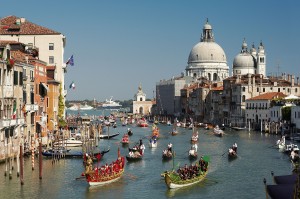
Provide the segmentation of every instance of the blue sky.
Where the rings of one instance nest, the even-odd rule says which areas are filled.
[[[234,57],[240,52],[242,43],[245,37],[249,47],[254,43],[256,48],[261,40],[266,49],[267,74],[288,73],[300,77],[300,49],[300,22],[299,1],[263,1],[259,0],[245,1],[222,1],[212,0],[208,1],[192,0],[154,0],[150,1],[134,0],[109,0],[67,1],[55,0],[42,2],[31,0],[22,1],[10,0],[1,3],[1,17],[12,15],[23,17],[32,22],[49,28],[62,33],[67,37],[67,44],[65,50],[65,61],[73,54],[75,66],[69,66],[65,81],[67,87],[73,80],[76,86],[76,90],[69,90],[66,100],[85,99],[103,101],[111,96],[118,100],[133,99],[140,83],[148,98],[152,98],[156,83],[163,79],[169,79],[173,76],[177,76],[186,69],[189,52],[199,41],[203,26],[207,17],[213,28],[215,40],[225,51],[228,64],[231,68]]]

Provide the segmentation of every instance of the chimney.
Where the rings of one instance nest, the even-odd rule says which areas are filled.
[[[293,87],[295,83],[295,79],[294,75],[291,75],[291,86]]]
[[[254,89],[255,86],[255,75],[253,75],[252,80],[252,85]]]
[[[251,84],[251,76],[249,72],[248,74],[248,86],[252,85]]]
[[[260,78],[260,92],[262,92],[262,83],[263,75],[261,73]]]
[[[20,20],[21,23],[25,23],[26,21],[27,20],[23,17],[21,17]]]
[[[28,56],[25,56],[26,63],[28,64]]]

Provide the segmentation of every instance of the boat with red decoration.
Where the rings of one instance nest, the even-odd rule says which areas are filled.
[[[126,145],[130,144],[129,143],[129,138],[128,134],[124,134],[122,138],[121,142],[123,146]]]
[[[116,161],[113,161],[110,165],[106,164],[100,167],[93,167],[93,163],[92,159],[88,156],[85,172],[86,181],[88,182],[90,186],[98,186],[107,184],[119,180],[122,176],[124,172],[125,168],[125,158],[122,156],[120,156],[120,151],[118,148],[118,157]]]
[[[148,127],[148,124],[145,118],[141,118],[138,123],[138,126],[141,127]]]

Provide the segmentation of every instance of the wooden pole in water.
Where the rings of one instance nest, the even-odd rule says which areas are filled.
[[[24,164],[23,159],[23,147],[21,143],[20,145],[20,181],[21,185],[24,185],[23,174],[23,162]]]
[[[17,177],[21,176],[20,175],[20,152],[18,149],[17,156]],[[17,148],[17,147],[16,146],[16,148]]]
[[[250,125],[250,119],[249,121],[249,132],[251,128]]]
[[[7,176],[8,168],[8,157],[9,159],[8,154],[9,154],[8,151],[9,151],[8,148],[8,138],[7,136],[6,142],[7,148],[6,146],[5,160],[5,171],[4,176]]]
[[[39,179],[42,179],[42,143],[40,138],[39,143]]]
[[[34,145],[35,141],[34,140],[34,136],[32,136],[31,143],[31,156],[32,166],[32,170],[34,170],[34,154],[35,156],[34,151]]]
[[[12,138],[10,136],[10,142],[11,144],[9,152],[9,179],[12,179],[12,173],[13,167],[12,163],[13,157],[12,142]]]

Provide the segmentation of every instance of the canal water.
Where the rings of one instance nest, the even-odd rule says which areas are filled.
[[[210,163],[208,175],[204,181],[192,186],[175,190],[169,190],[166,185],[160,174],[166,170],[172,169],[173,164],[176,170],[180,166],[192,163],[188,158],[188,151],[191,147],[190,143],[190,139],[192,135],[192,130],[180,128],[178,136],[171,136],[172,126],[169,126],[161,124],[157,126],[160,128],[161,138],[159,139],[157,148],[148,148],[148,138],[151,134],[151,127],[145,128],[130,126],[124,127],[120,125],[116,128],[109,128],[110,133],[120,132],[120,135],[110,140],[101,140],[98,147],[101,151],[110,147],[110,152],[106,153],[100,163],[101,164],[109,163],[113,161],[117,158],[117,151],[119,146],[122,155],[127,155],[129,149],[119,144],[122,136],[126,131],[128,127],[133,128],[133,134],[130,138],[131,143],[131,147],[137,142],[142,139],[146,147],[144,158],[141,162],[127,163],[124,175],[119,181],[103,186],[93,188],[88,186],[87,182],[79,177],[84,170],[82,159],[62,159],[54,163],[51,158],[43,158],[43,169],[42,180],[39,179],[38,158],[36,158],[34,170],[32,171],[31,158],[25,158],[24,173],[24,185],[20,185],[20,180],[17,176],[16,165],[11,179],[4,175],[5,167],[4,163],[0,164],[0,199],[13,198],[18,198],[33,199],[37,198],[50,199],[73,198],[126,198],[130,199],[135,198],[186,198],[203,198],[207,199],[226,198],[234,198],[252,199],[266,198],[266,195],[262,178],[266,178],[268,184],[272,184],[271,171],[274,171],[275,175],[283,175],[291,173],[292,167],[287,155],[280,152],[273,147],[279,136],[257,132],[225,130],[225,136],[221,138],[214,136],[211,130],[198,129],[199,133],[198,154],[210,156]],[[175,161],[163,162],[161,156],[163,151],[171,141],[173,148],[176,154]],[[238,145],[238,158],[229,162],[227,156],[227,151],[235,141]],[[77,147],[70,150],[79,150]]]

